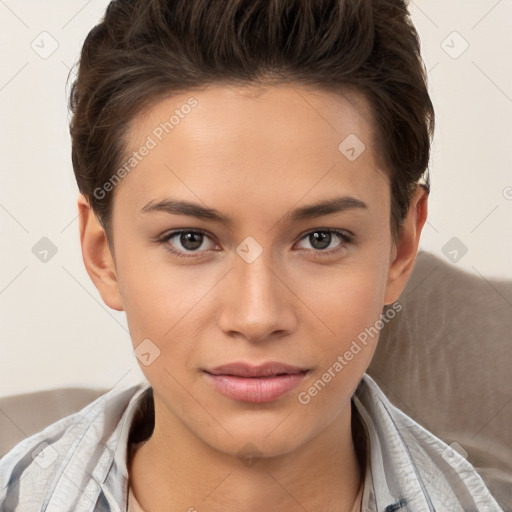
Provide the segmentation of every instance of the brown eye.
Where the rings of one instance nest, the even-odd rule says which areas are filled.
[[[183,232],[178,235],[179,237],[179,241],[185,249],[190,250],[195,250],[199,248],[202,244],[204,235],[200,233],[194,232]]]
[[[309,241],[313,247],[313,248],[318,249],[323,249],[327,248],[330,244],[332,240],[332,233],[324,231],[316,231],[316,232],[309,234]]]
[[[196,257],[196,252],[198,256],[210,248],[207,247],[199,250],[204,244],[205,240],[208,240],[214,245],[210,237],[205,232],[198,230],[180,230],[171,232],[160,239],[160,242],[164,244],[169,251],[179,257]],[[193,253],[188,255],[187,252]]]
[[[352,236],[343,231],[331,229],[316,229],[304,235],[301,240],[307,240],[311,247],[311,248],[306,247],[307,250],[314,253],[319,256],[323,255],[332,254],[346,250],[347,245],[352,242]]]

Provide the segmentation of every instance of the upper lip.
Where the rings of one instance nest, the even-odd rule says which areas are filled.
[[[281,374],[297,374],[306,371],[306,369],[278,362],[270,362],[259,365],[252,365],[241,362],[235,362],[204,370],[208,373],[215,375],[227,375],[245,377],[254,377],[273,376]]]

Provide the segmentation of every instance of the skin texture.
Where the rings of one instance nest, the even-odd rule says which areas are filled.
[[[142,113],[132,123],[127,146],[129,153],[140,147],[156,127],[193,96],[198,103],[115,188],[112,225],[113,253],[86,198],[79,196],[80,234],[84,263],[104,302],[113,309],[125,310],[134,348],[147,338],[159,348],[161,354],[148,366],[138,363],[155,392],[155,432],[137,452],[130,464],[131,486],[142,507],[153,512],[174,510],[223,511],[350,511],[362,478],[352,438],[350,399],[371,360],[377,340],[376,336],[305,406],[298,401],[298,394],[309,389],[348,349],[355,338],[378,320],[384,305],[396,302],[412,271],[427,210],[427,193],[418,186],[397,244],[393,244],[390,227],[390,189],[386,173],[380,166],[371,131],[373,124],[365,99],[354,92],[341,95],[302,86],[232,87],[217,85],[163,100]],[[311,370],[300,386],[273,402],[258,404],[241,402],[221,395],[205,380],[203,369],[240,360],[255,365],[275,360]],[[233,219],[232,227],[210,220],[159,212],[140,212],[147,203],[171,197],[213,208]],[[368,206],[291,222],[291,210],[342,194],[363,201]],[[209,233],[193,245],[184,245],[179,236],[158,243],[158,239],[176,229],[200,229]],[[351,133],[365,143],[365,150],[352,162],[337,147]],[[333,234],[330,243],[319,244],[311,234],[330,228],[347,231],[355,235],[349,244]],[[250,442],[262,455],[255,465],[246,465],[237,453]],[[249,236],[258,244],[247,246],[251,255],[259,246],[263,252],[250,263],[237,250]],[[179,258],[167,250],[168,246],[193,257]],[[329,256],[323,251],[340,249]]]

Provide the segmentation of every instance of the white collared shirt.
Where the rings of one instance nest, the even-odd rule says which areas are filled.
[[[125,389],[112,389],[78,412],[60,420],[19,443],[0,460],[0,512],[127,512],[129,435],[135,413],[139,410],[143,401],[151,398],[149,383],[142,383]],[[365,373],[353,397],[353,402],[368,435],[369,451],[365,473],[362,511],[367,512],[506,512],[499,506],[472,465],[463,457],[392,404],[369,375]]]

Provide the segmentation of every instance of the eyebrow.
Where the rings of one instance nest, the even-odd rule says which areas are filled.
[[[149,202],[141,209],[141,213],[158,212],[162,212],[175,215],[185,215],[204,220],[208,220],[218,222],[231,227],[234,225],[234,220],[228,216],[224,215],[214,208],[205,207],[196,203],[182,200],[177,200],[170,198],[156,202],[153,200]],[[347,196],[339,196],[324,200],[317,203],[300,207],[293,210],[285,216],[292,222],[314,218],[330,214],[342,212],[357,209],[367,209],[367,205],[362,201],[353,197]]]

